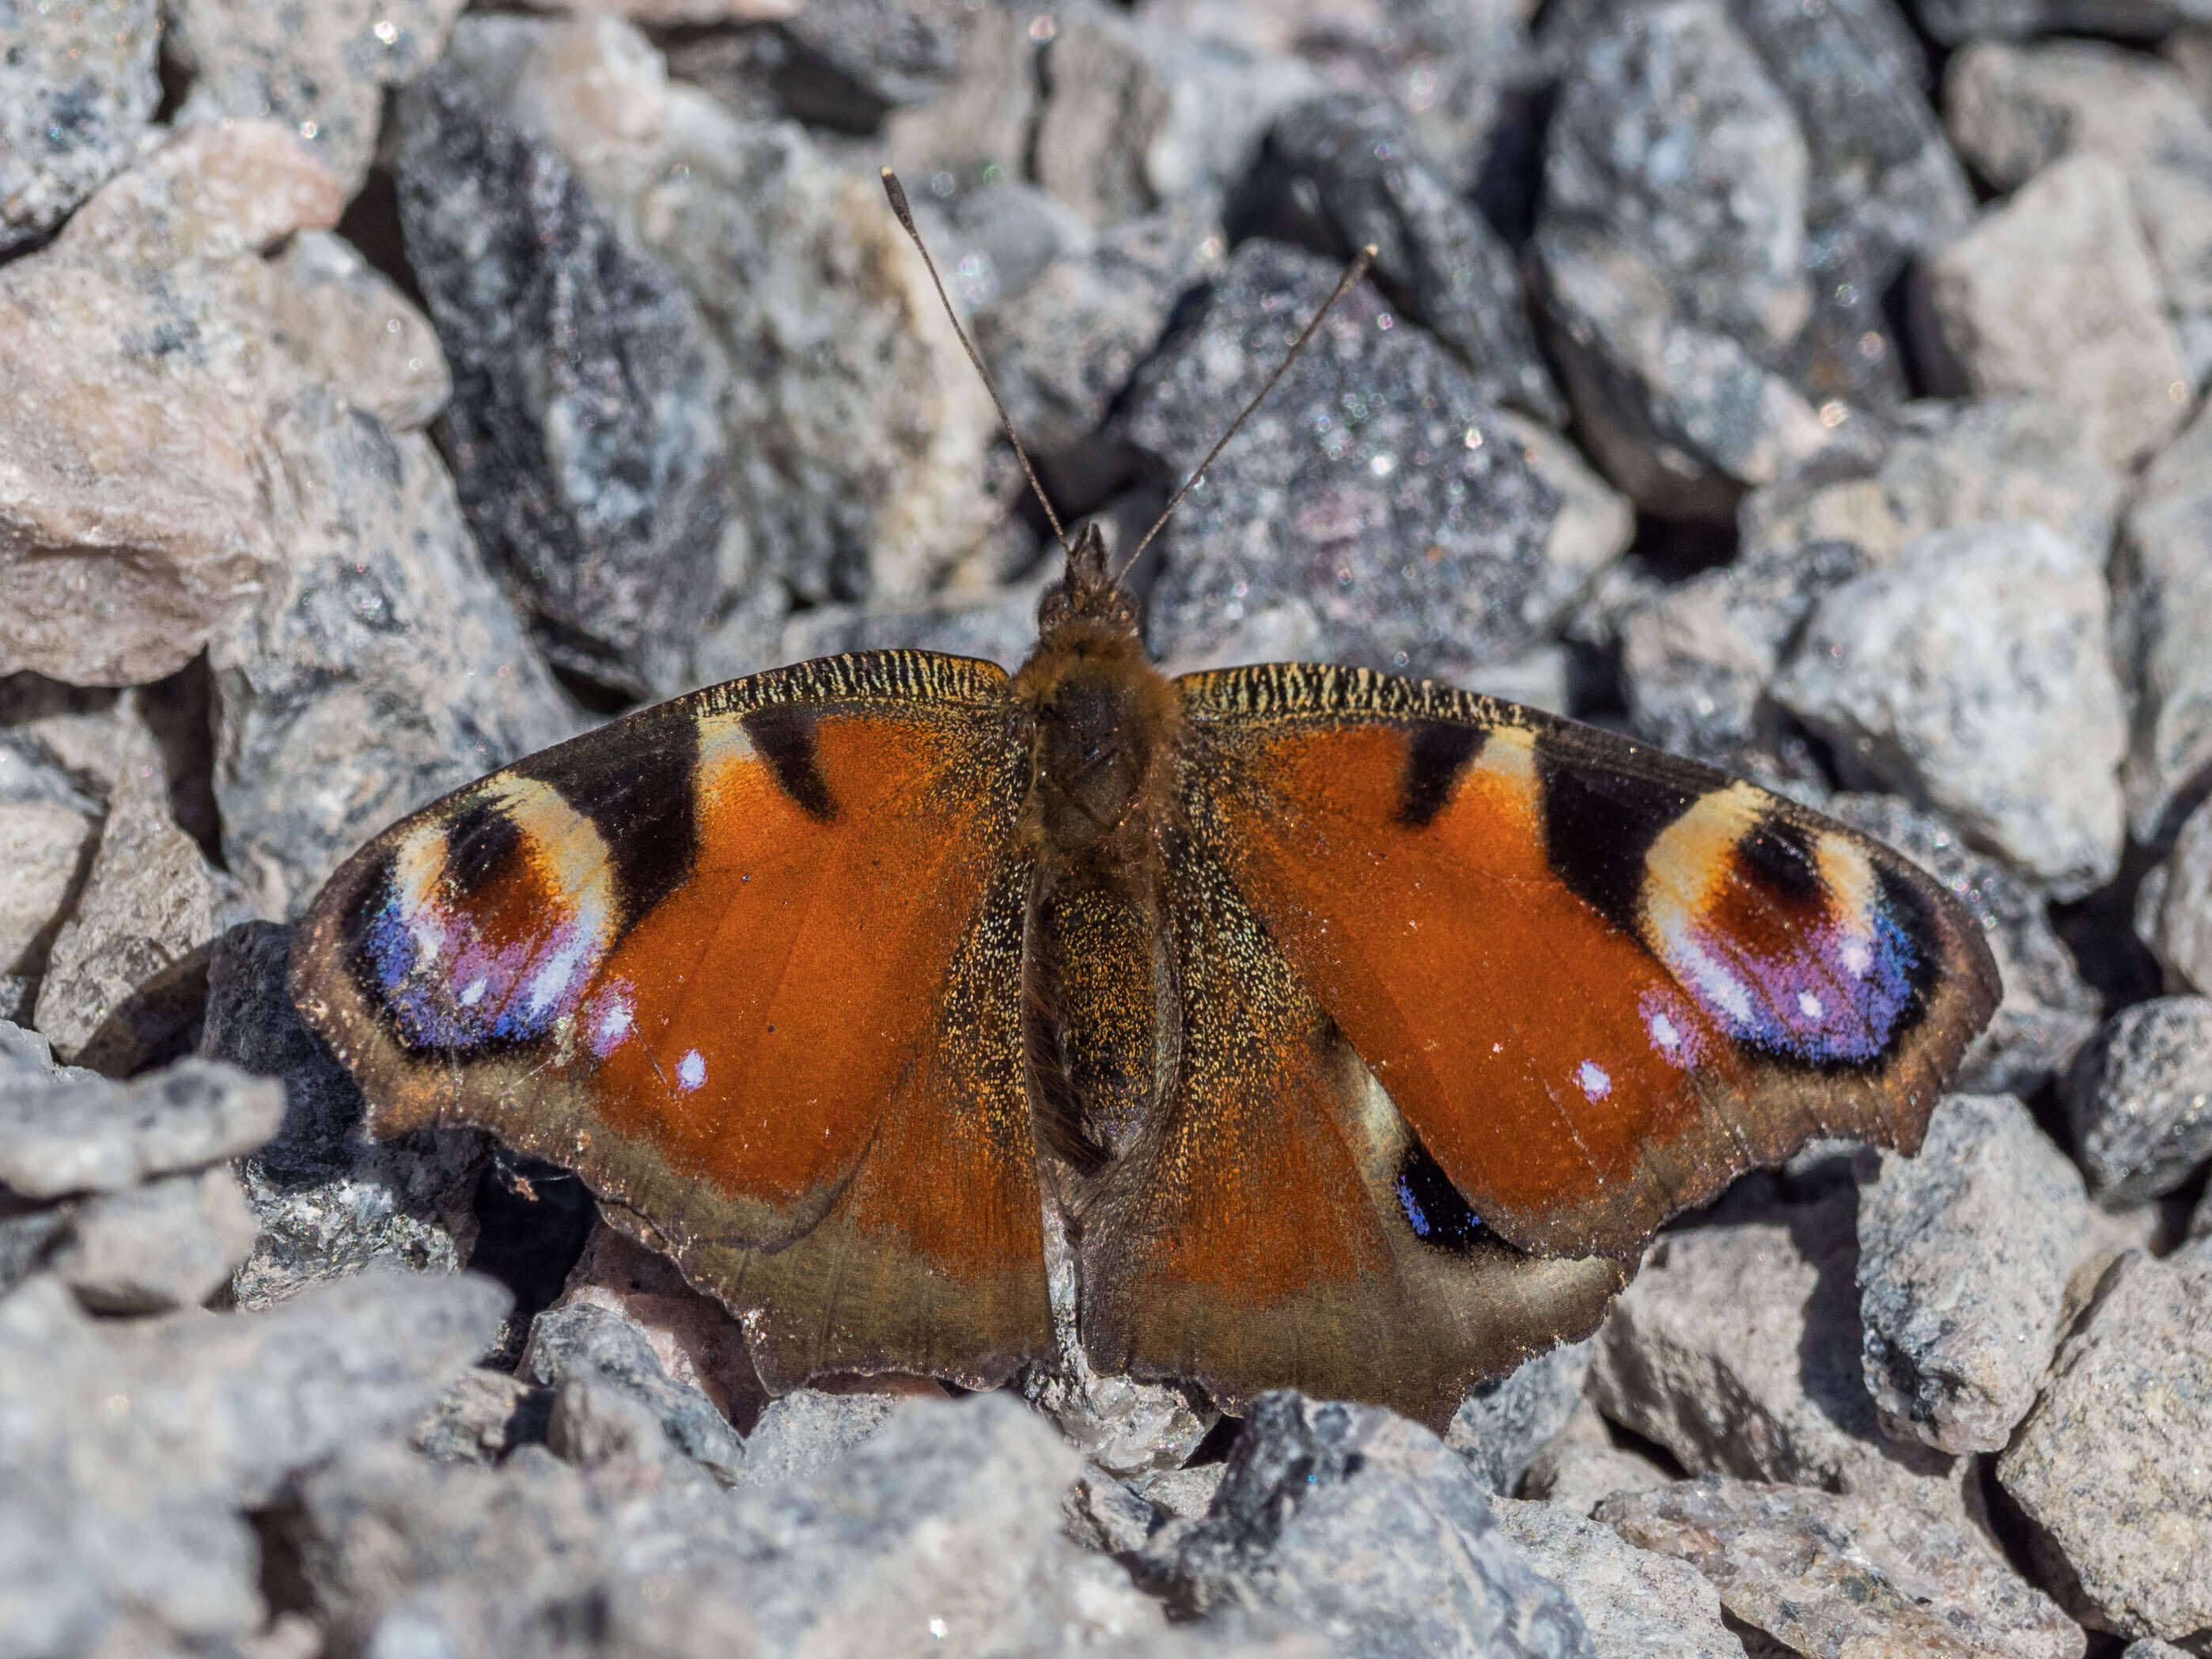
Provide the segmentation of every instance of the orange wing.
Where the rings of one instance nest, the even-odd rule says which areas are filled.
[[[695,1280],[745,1316],[765,1381],[781,1389],[823,1370],[912,1370],[989,1387],[1052,1346],[1033,1153],[1020,1057],[1021,925],[1028,866],[1010,844],[1027,763],[1004,673],[990,664],[896,651],[826,659],[711,689],[632,716],[489,777],[385,831],[335,876],[303,925],[294,957],[295,1000],[363,1084],[377,1133],[471,1122],[580,1171],[619,1223],[667,1249]]]
[[[1194,835],[1215,859],[1475,1214],[1516,1245],[1554,1255],[1632,1254],[1667,1216],[1709,1200],[1748,1166],[1778,1160],[1813,1135],[1841,1134],[1913,1148],[1961,1052],[1995,1006],[1997,975],[1980,931],[1951,894],[1878,843],[1753,787],[1608,734],[1483,698],[1355,669],[1275,665],[1190,677],[1181,683],[1194,732],[1184,803]]]

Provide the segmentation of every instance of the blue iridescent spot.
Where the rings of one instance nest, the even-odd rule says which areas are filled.
[[[1395,1191],[1401,1211],[1416,1237],[1427,1245],[1450,1251],[1462,1251],[1471,1246],[1487,1231],[1425,1149],[1416,1142],[1410,1146],[1395,1183]]]

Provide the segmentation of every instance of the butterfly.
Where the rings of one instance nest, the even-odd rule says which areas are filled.
[[[1998,990],[1981,930],[1952,894],[1885,847],[1781,797],[1615,734],[1444,686],[1340,665],[1272,664],[1165,678],[1146,657],[1137,611],[1093,527],[1075,538],[1021,670],[921,651],[858,652],[771,671],[644,709],[495,773],[391,826],[331,878],[297,933],[290,982],[298,1007],[362,1085],[377,1133],[471,1123],[580,1173],[611,1223],[662,1250],[742,1320],[763,1382],[779,1393],[827,1373],[912,1373],[988,1389],[1055,1358],[1047,1207],[1073,1258],[1079,1339],[1099,1372],[1198,1382],[1230,1410],[1275,1386],[1380,1403],[1440,1426],[1473,1384],[1592,1328],[1662,1222],[1819,1135],[1911,1147]]]

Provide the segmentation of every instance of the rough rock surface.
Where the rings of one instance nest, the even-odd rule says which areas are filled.
[[[2089,1215],[2081,1176],[2013,1096],[1950,1095],[1939,1104],[1919,1154],[1908,1159],[1889,1152],[1867,1157],[1860,1183],[1856,1234],[1866,1380],[1887,1429],[1951,1453],[2002,1450],[2031,1405],[2057,1339],[2067,1279]]]
[[[726,1485],[733,1483],[744,1457],[745,1443],[712,1401],[696,1389],[670,1381],[643,1331],[621,1315],[594,1305],[577,1304],[543,1313],[534,1321],[518,1375],[532,1383],[558,1389],[554,1410],[557,1429],[569,1389],[580,1383],[610,1390],[642,1407],[672,1450],[708,1471]]]
[[[1663,1235],[1595,1334],[1589,1396],[1606,1416],[1665,1448],[1689,1471],[1796,1483],[1925,1504],[1956,1504],[1936,1454],[1884,1443],[1862,1368],[1852,1194],[1847,1188],[1808,1200],[1760,1205],[1750,1194],[1705,1224]]]
[[[2092,556],[2101,557],[2112,540],[2122,481],[2087,441],[2081,422],[2063,405],[2045,398],[2016,394],[1972,399],[1916,401],[1893,411],[1887,441],[1870,447],[1840,446],[1744,498],[1737,519],[1742,556],[1747,558],[1771,546],[1833,539],[1854,543],[1876,564],[1888,563],[1911,543],[1932,531],[2021,519],[2039,520]]]
[[[1711,1477],[1608,1500],[1598,1516],[1632,1545],[1690,1562],[1711,1582],[1733,1620],[1774,1639],[1780,1650],[1824,1659],[1905,1659],[1908,1655],[1948,1659],[2079,1659],[2085,1647],[2083,1633],[2047,1598],[2021,1581],[1980,1540],[1949,1520],[1865,1498]]]
[[[57,1282],[41,1278],[0,1299],[0,1605],[15,1654],[88,1652],[144,1619],[186,1644],[243,1639],[264,1623],[255,1534],[240,1510],[269,1506],[291,1480],[362,1436],[410,1423],[467,1364],[496,1322],[504,1294],[489,1281],[468,1277],[436,1281],[369,1276],[262,1317],[184,1313],[122,1326],[92,1322]]]
[[[1569,1589],[1598,1659],[1734,1659],[1744,1650],[1741,1642],[1723,1622],[1721,1603],[1711,1584],[1692,1566],[1630,1544],[1608,1527],[1548,1503],[1519,1501],[1504,1497],[1491,1505],[1501,1531],[1522,1548],[1538,1571]]]
[[[272,422],[292,485],[284,563],[250,613],[214,639],[216,741],[215,782],[227,860],[269,916],[296,915],[345,856],[392,820],[497,766],[572,734],[569,707],[477,553],[448,476],[423,434],[395,433],[367,411],[310,389]]]
[[[1975,393],[2030,392],[2048,395],[2076,412],[2091,442],[2112,466],[2124,471],[2157,447],[2179,424],[2188,403],[2189,371],[2153,257],[2143,239],[2125,173],[2103,155],[2077,152],[2045,167],[1969,231],[1933,256],[1926,268],[1916,325],[1942,390]]]
[[[276,350],[236,303],[241,282],[258,280],[257,253],[295,229],[330,226],[343,204],[337,182],[289,133],[264,123],[244,122],[178,135],[108,183],[47,247],[0,270],[0,600],[11,624],[0,636],[0,672],[27,668],[80,684],[122,684],[155,679],[186,664],[212,630],[244,610],[281,558],[267,481],[276,469],[260,411],[289,386]]]
[[[1998,860],[1971,850],[1953,826],[1894,796],[1844,793],[1832,797],[1823,810],[1901,852],[1948,887],[1976,915],[1998,966],[2002,996],[1988,1027],[1970,1044],[1954,1084],[1963,1092],[2031,1094],[2055,1075],[2062,1075],[2096,1028],[2099,999],[2051,927],[2042,894]]]
[[[2107,1209],[2124,1209],[2179,1187],[2212,1156],[2212,999],[2178,995],[2138,1003],[2113,1015],[2078,1061],[2067,1089],[2069,1127],[2092,1194]]]
[[[144,1314],[198,1305],[225,1285],[252,1249],[258,1232],[255,1216],[229,1170],[215,1169],[157,1180],[128,1192],[88,1199],[71,1207],[69,1239],[55,1252],[53,1268],[88,1308],[106,1314]]]
[[[2162,1262],[2130,1252],[2107,1270],[2091,1305],[2061,1348],[2038,1404],[1996,1466],[1997,1480],[2039,1531],[2044,1557],[2073,1581],[2070,1604],[2087,1620],[2125,1636],[2198,1641],[2212,1622],[2212,1463],[2203,1454],[2212,1433],[2212,1243],[2200,1239]]]
[[[1492,1517],[1478,1478],[1431,1433],[1387,1412],[1278,1392],[1256,1400],[1206,1519],[1171,1536],[1146,1563],[1174,1607],[1188,1617],[1242,1603],[1270,1610],[1359,1659],[1424,1654],[1587,1656],[1595,1651],[1569,1599],[1529,1565]]]
[[[7,0],[0,7],[0,37],[9,46],[0,63],[0,252],[34,239],[52,228],[76,204],[128,162],[161,98],[156,63],[159,39],[157,0],[82,0],[67,6],[33,0]]]
[[[1787,104],[1722,9],[1702,0],[1628,11],[1587,41],[1563,86],[1547,137],[1543,212],[1536,239],[1551,337],[1578,423],[1607,474],[1644,508],[1678,518],[1726,520],[1744,488],[1766,483],[1826,444],[1831,429],[1778,365],[1813,314],[1814,294],[1804,265],[1808,158],[1804,137]]]
[[[381,1143],[367,1138],[360,1088],[299,1018],[286,987],[291,930],[270,924],[248,923],[223,936],[210,953],[208,1001],[200,1040],[201,1053],[280,1084],[281,1120],[246,1146],[239,1170],[258,1222],[259,1237],[232,1279],[231,1299],[242,1309],[264,1309],[325,1280],[349,1276],[373,1264],[437,1273],[456,1273],[466,1261],[477,1231],[471,1205],[485,1160],[484,1138],[471,1131],[426,1131]]]
[[[202,1168],[260,1146],[276,1128],[283,1108],[280,1090],[227,1066],[189,1058],[160,1072],[120,1085],[76,1069],[55,1073],[45,1067],[27,1068],[0,1081],[0,1184],[21,1198],[43,1199],[88,1193],[122,1194],[151,1176]]]
[[[401,99],[395,167],[409,254],[453,374],[454,392],[440,429],[465,512],[483,547],[528,600],[539,645],[553,665],[633,696],[670,693],[689,684],[688,637],[714,604],[716,547],[726,507],[726,463],[719,408],[722,384],[696,303],[663,265],[627,243],[559,155],[544,143],[496,120],[465,75],[441,67],[413,83]]]
[[[1402,115],[1386,103],[1337,93],[1297,106],[1274,121],[1257,179],[1247,184],[1243,211],[1261,220],[1292,215],[1305,197],[1316,201],[1327,251],[1344,258],[1370,243],[1378,249],[1373,269],[1376,284],[1408,316],[1437,337],[1468,364],[1484,398],[1517,407],[1557,425],[1566,410],[1535,346],[1511,252],[1479,213],[1427,167]],[[1271,212],[1250,198],[1262,191],[1291,198]]]
[[[385,89],[406,83],[436,59],[465,0],[324,0],[307,7],[237,6],[217,0],[167,0],[171,27],[166,46],[191,82],[184,120],[271,119],[291,127],[312,145],[350,194],[359,188],[372,161]]]
[[[2198,806],[2183,823],[2142,919],[2142,933],[2168,972],[2181,981],[2181,988],[2212,995],[2212,803]]]
[[[1491,1492],[1509,1497],[1516,1492],[1535,1455],[1564,1431],[1581,1404],[1591,1357],[1588,1341],[1563,1345],[1522,1364],[1508,1376],[1471,1390],[1446,1428],[1445,1443],[1462,1456]]]
[[[2133,730],[2124,773],[2131,826],[2139,840],[2154,840],[2212,769],[2212,662],[2201,645],[2212,626],[2212,563],[2203,552],[2212,535],[2212,414],[2201,414],[2146,470],[2128,511],[2112,565],[2115,651],[2133,702]]]
[[[1831,739],[1845,769],[1939,810],[1972,836],[2063,896],[2077,896],[2100,884],[2117,871],[2124,831],[2118,767],[2125,744],[2124,714],[2107,646],[2107,598],[2095,558],[2039,523],[2021,521],[1932,532],[1899,552],[1893,563],[1835,587],[1817,605],[1772,692],[1777,700]]]
[[[1161,534],[1165,572],[1151,599],[1146,634],[1157,658],[1183,668],[1276,658],[1331,659],[1450,679],[1516,649],[1526,629],[1521,609],[1539,579],[1559,496],[1537,474],[1464,368],[1427,336],[1396,320],[1370,289],[1347,294],[1288,374]],[[1287,338],[1328,295],[1338,271],[1327,263],[1269,242],[1246,243],[1174,337],[1139,375],[1121,425],[1128,440],[1180,481],[1278,365]]]
[[[1680,1471],[1665,1468],[1646,1455],[1616,1445],[1613,1430],[1586,1397],[1561,1431],[1536,1455],[1521,1484],[1520,1495],[1526,1499],[1540,1499],[1578,1516],[1589,1516],[1602,1499],[1616,1492],[1644,1491],[1676,1479]]]
[[[332,233],[307,230],[295,234],[270,265],[265,296],[278,346],[309,366],[324,382],[343,388],[349,403],[374,416],[395,434],[416,431],[428,425],[442,409],[451,391],[451,379],[431,325],[384,272],[369,264],[352,245]]]

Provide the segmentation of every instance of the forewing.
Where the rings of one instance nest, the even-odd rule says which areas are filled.
[[[1182,682],[1192,727],[1184,805],[1189,825],[1477,1215],[1517,1246],[1547,1253],[1630,1255],[1668,1215],[1710,1200],[1747,1167],[1780,1159],[1813,1136],[1841,1135],[1916,1148],[1935,1101],[1998,994],[1995,966],[1978,927],[1950,893],[1881,845],[1765,791],[1609,734],[1445,689],[1344,667],[1273,665],[1189,677]]]
[[[485,779],[386,830],[336,875],[303,924],[293,963],[295,1000],[362,1084],[378,1133],[468,1122],[580,1170],[623,1225],[667,1247],[692,1278],[747,1317],[765,1379],[780,1388],[824,1370],[913,1370],[992,1384],[1050,1343],[1036,1188],[1019,1062],[1019,907],[1027,867],[1009,845],[1024,775],[1005,675],[993,665],[914,652],[835,658],[719,686],[624,719]]]

